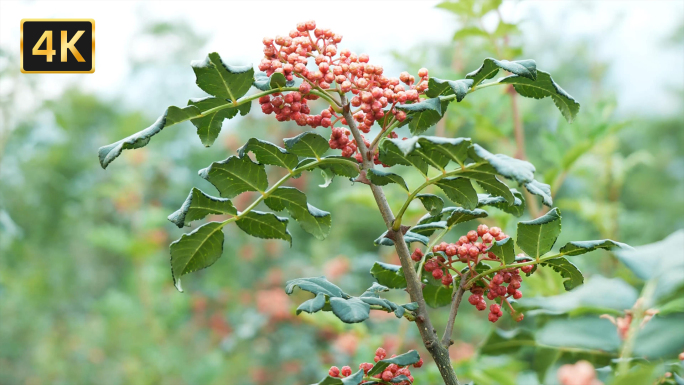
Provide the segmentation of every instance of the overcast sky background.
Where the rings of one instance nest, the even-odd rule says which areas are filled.
[[[439,1],[323,1],[235,2],[201,1],[0,1],[0,48],[19,53],[19,27],[21,18],[93,18],[96,22],[96,70],[94,74],[25,74],[39,80],[41,91],[48,97],[57,95],[70,84],[78,83],[86,89],[108,94],[117,94],[141,90],[121,90],[119,86],[131,71],[131,46],[139,50],[142,46],[134,44],[135,32],[151,21],[186,21],[201,33],[211,37],[204,51],[217,51],[233,63],[257,63],[261,57],[261,37],[287,33],[297,21],[311,19],[344,35],[344,44],[353,50],[370,53],[372,61],[384,64],[389,74],[399,70],[391,67],[391,50],[405,51],[423,42],[448,41],[456,28],[453,15],[433,7]],[[684,19],[684,0],[605,1],[511,1],[505,3],[504,17],[512,21],[539,15],[554,32],[563,31],[568,40],[589,39],[593,55],[598,58],[612,58],[613,66],[609,75],[609,83],[618,91],[620,112],[646,114],[681,111],[681,104],[663,92],[663,87],[684,88],[684,47],[666,46],[662,43]],[[411,25],[400,36],[395,35],[396,26]],[[527,32],[526,40],[534,44],[535,35]],[[152,54],[157,47],[147,47]],[[366,21],[375,26],[369,28]]]

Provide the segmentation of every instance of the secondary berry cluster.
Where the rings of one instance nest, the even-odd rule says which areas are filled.
[[[395,108],[399,104],[418,102],[421,96],[428,88],[428,70],[424,68],[418,72],[418,79],[406,72],[402,72],[398,78],[386,77],[382,66],[371,64],[368,54],[357,54],[347,49],[338,49],[337,45],[342,41],[342,36],[327,29],[317,28],[314,21],[298,23],[296,29],[290,31],[289,35],[263,39],[264,49],[264,57],[257,68],[269,75],[276,73],[282,73],[288,81],[296,77],[302,79],[298,92],[291,92],[286,94],[274,93],[273,97],[265,96],[259,99],[263,113],[274,114],[278,121],[295,121],[299,126],[324,127],[334,127],[338,122],[342,125],[348,124],[345,118],[336,112],[333,107],[326,108],[318,115],[312,115],[306,100],[316,100],[319,96],[311,93],[312,89],[330,95],[337,93],[341,95],[351,92],[354,96],[350,100],[351,106],[355,108],[352,113],[360,131],[368,133],[375,122],[381,119],[383,131],[394,121],[405,121],[406,113]],[[350,131],[343,129],[333,129],[329,144],[334,149],[341,149],[344,157],[352,157],[357,151],[357,146],[354,140],[349,138]],[[361,156],[357,153],[356,160],[361,161]],[[314,63],[310,65],[311,57]]]
[[[460,237],[456,243],[449,243],[443,242],[433,247],[432,252],[434,256],[426,260],[423,266],[424,270],[429,273],[447,287],[452,285],[454,281],[454,273],[462,279],[474,278],[478,274],[477,269],[478,264],[483,261],[491,261],[503,263],[494,253],[487,251],[495,241],[500,241],[508,237],[500,228],[481,224],[477,228]],[[471,294],[467,301],[481,311],[487,309],[485,298],[500,302],[490,305],[489,321],[495,322],[503,315],[502,308],[505,302],[515,316],[516,321],[523,320],[523,314],[515,312],[508,300],[512,296],[515,300],[522,298],[521,286],[522,278],[520,271],[529,275],[533,270],[533,266],[529,265],[518,268],[511,268],[499,270],[491,277],[484,276],[470,288]],[[423,259],[423,253],[417,248],[411,256],[414,261],[418,262]],[[458,262],[467,264],[467,269],[460,270],[453,265]],[[518,257],[524,257],[521,253]]]
[[[373,376],[373,377],[389,383],[396,383],[399,385],[410,385],[414,379],[410,371],[409,366],[405,366],[401,367],[395,364],[390,364],[384,371]],[[340,369],[336,366],[332,366],[328,373],[330,377],[343,378],[350,376],[352,374],[352,370],[350,366],[344,366]],[[387,356],[386,350],[379,346],[375,353],[374,362],[376,363],[386,358]],[[375,365],[371,363],[366,362],[359,364],[359,369],[362,369],[366,375]],[[422,357],[418,362],[412,365],[415,368],[420,368],[423,364]],[[400,380],[399,376],[404,376],[408,379],[400,382]],[[392,355],[391,358],[396,357],[396,355]],[[398,379],[393,381],[396,377]]]

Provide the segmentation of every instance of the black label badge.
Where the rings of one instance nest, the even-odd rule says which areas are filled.
[[[95,21],[91,19],[22,19],[21,28],[20,56],[22,73],[93,73],[95,69]]]

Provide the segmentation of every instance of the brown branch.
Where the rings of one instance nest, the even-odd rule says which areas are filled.
[[[410,257],[410,252],[401,231],[396,231],[394,235],[395,248],[400,260],[407,283],[407,290],[411,300],[419,305],[416,314],[416,323],[424,345],[434,360],[446,385],[460,385],[451,364],[448,349],[441,344],[427,312],[427,308],[422,293],[422,285],[417,275]],[[373,156],[368,150],[350,112],[350,107],[345,96],[341,95],[341,99],[343,106],[343,114],[356,141],[359,152],[363,158],[362,169],[373,169]],[[394,216],[381,187],[373,184],[369,184],[388,231],[392,229]]]
[[[444,334],[442,338],[442,345],[448,349],[448,348],[453,342],[451,338],[455,321],[461,301],[465,292],[465,284],[468,280],[462,277],[458,288],[452,295],[451,307],[449,317],[446,328]]]

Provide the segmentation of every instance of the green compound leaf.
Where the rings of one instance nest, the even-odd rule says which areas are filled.
[[[553,204],[550,187],[549,185],[533,180],[533,181],[524,185],[527,190],[532,194],[542,197],[543,204],[549,207],[553,207]]]
[[[209,54],[204,60],[193,61],[191,65],[196,76],[196,84],[204,91],[211,95],[224,100],[236,101],[247,93],[251,87],[254,79],[254,71],[252,66],[231,66],[224,63],[221,59],[218,53],[214,52]]]
[[[561,217],[559,209],[555,208],[538,218],[530,221],[519,222],[517,226],[517,245],[529,256],[536,259],[550,251],[561,231]]]
[[[236,116],[239,112],[242,117],[250,112],[251,106],[251,102],[244,103],[237,107],[230,107],[233,103],[223,99],[211,97],[196,99],[190,99],[188,104],[196,107],[202,112],[202,116],[190,120],[197,129],[197,133],[204,146],[208,147],[212,145],[218,136],[221,130],[224,119],[231,119]]]
[[[221,196],[225,198],[232,198],[246,191],[255,191],[264,192],[268,187],[268,181],[264,165],[252,162],[248,157],[241,157],[231,156],[225,160],[213,163],[208,167],[199,171],[199,176],[207,180],[215,186],[219,191]]]
[[[414,242],[419,242],[425,245],[427,245],[429,241],[429,238],[423,235],[419,234],[409,231],[404,234],[404,241],[409,245]],[[374,245],[379,246],[379,245],[388,246],[394,246],[394,241],[386,237],[389,231],[385,231],[383,234],[374,241]]]
[[[331,226],[331,216],[329,212],[322,211],[307,203],[307,199],[305,194],[299,190],[293,187],[279,187],[273,191],[269,197],[264,200],[265,204],[274,211],[281,211],[286,209],[290,214],[300,225],[304,230],[313,235],[320,240],[325,239],[329,234]]]
[[[431,136],[420,136],[417,141],[420,146],[422,152],[428,156],[432,157],[436,161],[440,161],[434,158],[435,154],[439,154],[448,159],[459,164],[463,164],[468,156],[468,150],[472,143],[470,138],[446,138]]]
[[[401,289],[406,288],[407,284],[403,272],[402,267],[398,265],[389,264],[381,262],[375,262],[369,273],[376,279],[378,283],[392,289]]]
[[[477,144],[473,144],[469,151],[469,156],[477,162],[488,162],[496,171],[496,173],[506,178],[514,180],[521,184],[530,183],[534,180],[535,167],[529,162],[517,159],[501,154],[493,154],[483,148]]]
[[[630,251],[636,250],[627,244],[626,244],[610,240],[611,239],[605,239],[603,240],[579,241],[572,241],[561,247],[560,252],[565,255],[570,256],[580,255],[599,249],[611,250],[615,248]]]
[[[515,198],[509,187],[498,179],[497,176],[498,172],[490,164],[481,164],[468,169],[458,174],[463,177],[475,180],[485,191],[494,196],[503,197],[508,204],[511,205],[515,203]]]
[[[288,152],[295,154],[299,156],[308,157],[321,158],[329,148],[328,141],[320,135],[315,133],[312,131],[308,131],[294,137],[283,139]]]
[[[492,196],[491,194],[478,194],[478,208],[481,207],[488,206],[497,208],[505,212],[513,215],[519,218],[524,213],[525,203],[523,195],[515,189],[511,189],[511,191],[514,196],[515,200],[513,205],[509,205],[503,197]]]
[[[386,139],[388,138],[382,140],[379,149],[379,159],[382,163],[390,166],[397,165],[413,166],[424,175],[427,175],[428,165],[422,157],[411,153],[415,147],[416,139],[414,138],[406,140],[394,139]]]
[[[430,77],[428,83],[429,87],[425,95],[430,98],[434,98],[440,96],[456,95],[457,102],[461,102],[467,94],[474,82],[472,79],[462,79],[453,81]]]
[[[563,283],[565,290],[569,291],[583,284],[584,278],[580,270],[573,264],[564,258],[554,258],[540,263],[541,267],[548,266],[552,267],[554,271],[560,273],[563,278],[566,278]]]
[[[514,242],[512,238],[508,237],[500,241],[495,241],[486,251],[494,253],[498,257],[507,265],[514,263],[516,257],[514,247]]]
[[[208,215],[219,215],[224,214],[237,215],[237,210],[229,199],[213,197],[206,194],[197,188],[193,188],[180,209],[168,216],[168,219],[180,228],[187,225],[193,221],[202,219]]]
[[[340,378],[328,376],[319,382],[312,385],[356,385],[360,384],[363,380],[364,375],[364,371],[362,369],[349,376],[344,378]]]
[[[402,177],[394,173],[384,171],[375,169],[370,169],[366,171],[366,176],[370,182],[376,185],[383,186],[392,183],[399,185],[403,189],[408,192],[408,187],[406,183]]]
[[[326,296],[322,293],[318,293],[315,297],[304,302],[297,308],[296,313],[298,316],[302,312],[306,312],[311,314],[322,310],[326,303]]]
[[[461,207],[446,207],[440,214],[433,216],[425,216],[418,221],[418,225],[419,225],[437,222],[446,216],[447,227],[451,227],[457,224],[480,218],[488,217],[488,213],[482,209],[468,210]]]
[[[222,255],[223,247],[224,235],[222,231],[224,224],[220,222],[209,222],[199,227],[190,233],[182,235],[180,239],[177,240],[170,245],[172,275],[175,287],[182,292],[181,280],[181,276],[210,266]]]
[[[411,109],[402,108],[408,113],[410,112],[409,131],[414,135],[418,135],[424,132],[442,119],[451,101],[450,99],[437,98],[433,98],[421,102],[408,105],[402,105],[402,107],[407,107]],[[408,107],[413,105],[415,108]],[[423,106],[422,103],[428,103]]]
[[[198,108],[194,106],[189,106],[182,108],[172,106],[167,108],[163,115],[158,118],[153,124],[145,129],[114,143],[99,148],[98,153],[99,160],[102,168],[106,168],[110,163],[120,155],[123,150],[142,148],[149,143],[151,137],[157,134],[165,128],[197,117],[201,114]]]
[[[417,197],[422,203],[426,210],[428,210],[430,215],[438,215],[442,210],[444,206],[444,201],[439,197],[435,195],[431,194],[419,194],[415,196]]]
[[[449,287],[445,287],[444,285],[426,285],[423,289],[423,296],[425,300],[426,304],[432,308],[437,308],[449,305],[451,300],[453,289]]]
[[[285,77],[282,73],[274,73],[269,77],[266,73],[262,72],[257,72],[254,76],[253,86],[262,91],[268,91],[274,89],[286,87],[291,87],[295,85],[294,81],[287,81]]]
[[[289,170],[293,170],[299,162],[297,155],[288,152],[284,149],[269,142],[254,138],[250,138],[248,142],[238,150],[239,157],[243,158],[250,150],[255,156],[257,161],[262,164],[274,165],[285,168]]]
[[[329,297],[342,297],[347,298],[350,296],[345,293],[337,286],[327,280],[324,276],[319,277],[299,278],[288,281],[286,284],[285,290],[288,295],[293,293],[295,287],[298,287],[315,295],[322,293]]]
[[[236,223],[238,227],[248,234],[258,238],[271,239],[281,239],[287,241],[292,245],[292,237],[287,229],[288,219],[286,218],[279,217],[271,213],[267,213],[256,211],[250,211],[237,220]]]
[[[423,224],[419,224],[411,228],[411,232],[418,234],[424,235],[429,237],[431,235],[437,230],[443,230],[447,229],[447,221],[437,221],[439,222],[434,222]]]
[[[472,87],[474,87],[483,81],[492,78],[502,69],[522,78],[527,79],[531,82],[534,82],[537,78],[536,64],[534,60],[525,60],[515,61],[501,60],[501,61],[491,58],[486,58],[482,66],[476,70],[466,75],[466,79],[472,79],[473,81]]]
[[[477,193],[471,184],[469,179],[455,177],[457,178],[444,178],[438,181],[436,185],[441,188],[450,200],[461,205],[465,209],[471,210],[476,208],[478,203],[478,197]]]
[[[378,361],[374,366],[368,373],[368,376],[374,376],[383,372],[389,365],[394,364],[401,367],[412,365],[420,361],[420,357],[417,351],[413,350],[395,357],[382,360]]]
[[[532,80],[521,76],[512,75],[499,80],[500,83],[507,84],[512,84],[517,92],[522,96],[531,98],[540,99],[547,97],[551,97],[558,108],[568,122],[572,122],[578,113],[580,108],[580,104],[557,84],[552,78],[549,73],[542,71],[538,71],[538,75],[536,80]]]

